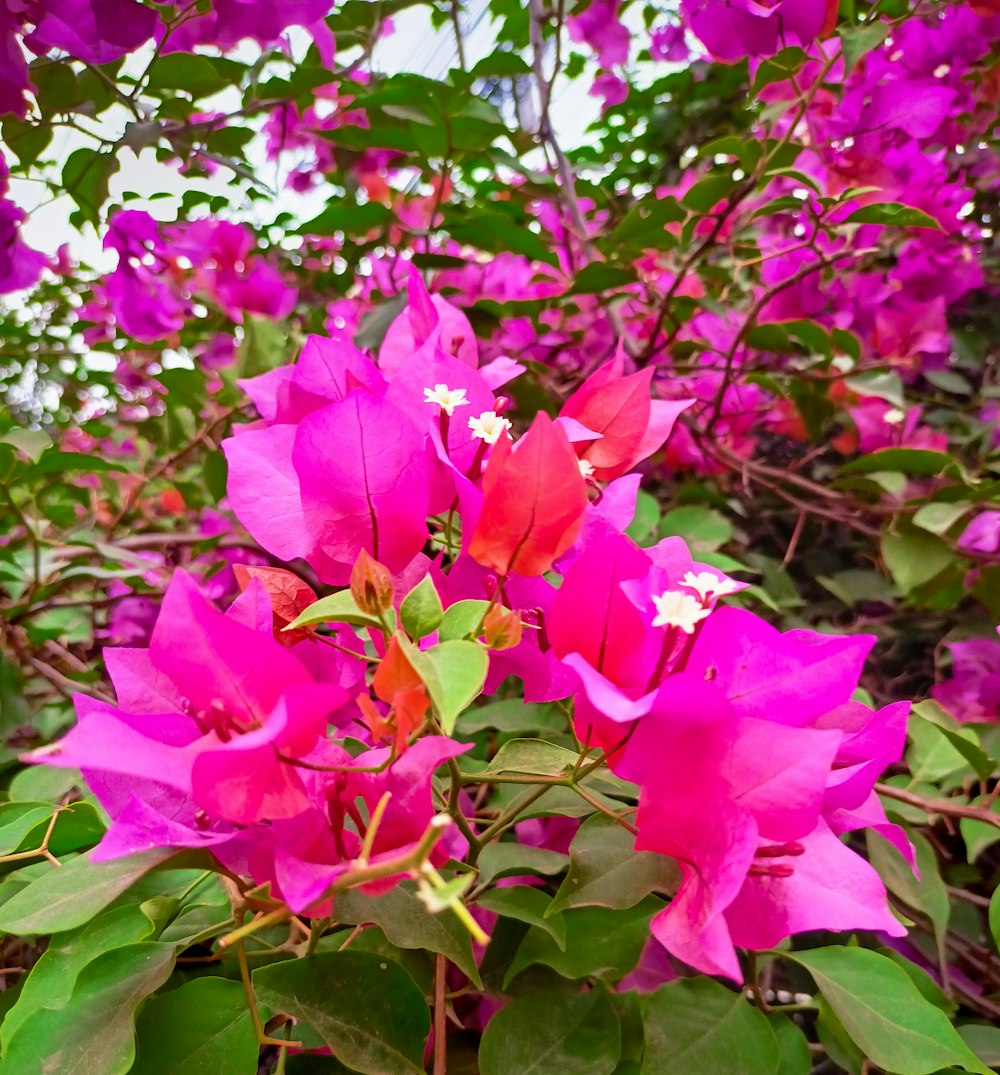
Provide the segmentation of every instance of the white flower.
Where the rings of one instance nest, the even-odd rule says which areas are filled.
[[[897,425],[903,422],[906,418],[906,414],[902,409],[894,407],[886,411],[883,416],[883,420],[886,424]]]
[[[688,634],[693,633],[697,623],[708,616],[711,610],[704,607],[692,595],[676,591],[667,591],[660,595],[652,597],[657,613],[652,626],[666,626],[679,628]]]
[[[704,603],[715,598],[738,592],[741,587],[736,581],[727,577],[720,578],[712,573],[705,571],[696,573],[688,571],[680,581],[682,585],[696,592]]]
[[[423,388],[424,400],[427,403],[438,405],[449,417],[453,415],[455,408],[460,406],[469,405],[469,401],[466,398],[466,390],[461,388],[452,390],[445,384],[436,384],[433,389]]]
[[[580,459],[578,462],[579,469],[581,474],[584,479],[589,479],[593,477],[595,467],[588,461]]]
[[[507,419],[500,416],[493,411],[487,411],[480,414],[478,418],[472,416],[468,420],[468,427],[472,432],[473,438],[480,438],[488,444],[493,444],[497,442],[501,435],[511,428],[511,422]]]

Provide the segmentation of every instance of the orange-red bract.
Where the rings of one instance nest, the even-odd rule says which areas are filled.
[[[382,564],[369,555],[363,547],[359,553],[351,573],[350,582],[350,589],[357,605],[364,612],[377,616],[387,611],[392,605],[394,590],[391,572]]]
[[[481,513],[468,550],[474,560],[504,576],[514,573],[527,576],[539,575],[550,569],[554,560],[568,549],[579,534],[587,504],[586,486],[575,454],[564,432],[545,413],[539,413],[516,447],[502,437],[494,447],[483,478],[484,498]]]
[[[430,700],[423,682],[408,660],[396,637],[390,640],[384,657],[378,665],[373,678],[372,686],[376,697],[390,705],[394,719],[396,754],[402,753],[406,746],[409,734],[420,726],[430,706]],[[386,728],[379,729],[369,722],[373,732],[381,738]]]
[[[318,599],[311,587],[290,571],[278,568],[234,564],[233,570],[241,592],[246,590],[252,580],[257,579],[263,584],[271,603],[275,636],[283,645],[290,646],[309,636],[314,630],[311,626],[284,633],[283,628],[293,621],[307,608]]]

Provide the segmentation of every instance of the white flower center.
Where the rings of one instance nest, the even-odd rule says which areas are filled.
[[[676,591],[667,591],[653,599],[657,614],[653,621],[653,626],[663,626],[679,628],[688,634],[693,633],[697,624],[709,615],[711,610],[702,606],[697,599],[689,594]]]
[[[500,416],[493,411],[487,411],[480,414],[478,418],[472,416],[468,420],[468,426],[472,433],[473,438],[478,438],[489,444],[496,443],[500,436],[511,428],[511,422],[507,419]]]
[[[436,384],[433,389],[429,388],[423,388],[424,402],[439,406],[446,415],[452,416],[456,407],[467,405],[471,402],[466,399],[466,390],[462,388],[451,390],[444,384]]]
[[[738,592],[740,585],[732,579],[719,577],[707,571],[696,573],[689,571],[680,579],[680,584],[694,591],[704,603],[716,598]]]
[[[593,476],[595,468],[589,461],[581,459],[578,462],[579,469],[581,474],[584,479],[589,479]]]

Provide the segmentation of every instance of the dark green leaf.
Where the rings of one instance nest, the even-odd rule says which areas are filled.
[[[380,927],[388,940],[398,948],[436,952],[444,955],[479,986],[478,971],[473,957],[470,933],[454,914],[446,910],[438,914],[431,914],[409,886],[401,884],[393,887],[389,892],[379,896],[368,895],[359,889],[349,890],[337,896],[336,913],[337,920],[347,924],[374,923]]]
[[[479,1070],[484,1075],[551,1075],[555,1072],[571,1072],[575,1075],[612,1075],[621,1053],[620,1026],[616,1011],[603,990],[594,989],[584,994],[535,993],[515,1000],[492,1017],[482,1038],[479,1053]]]
[[[922,210],[893,202],[887,202],[864,206],[852,212],[843,223],[852,224],[881,224],[902,227],[928,228],[940,231],[942,227],[935,219]]]
[[[532,927],[522,942],[506,975],[505,984],[530,965],[538,963],[551,967],[564,977],[574,979],[595,976],[611,981],[617,981],[633,969],[649,936],[649,923],[651,916],[664,906],[660,901],[651,898],[628,910],[611,910],[599,907],[572,909],[563,913],[566,930],[565,950],[561,949],[546,931]]]
[[[253,976],[258,999],[273,1010],[286,1012],[307,1023],[347,1066],[366,1075],[412,1075],[423,1072],[423,1055],[430,1023],[429,1012],[423,994],[403,968],[387,958],[370,953],[345,951],[286,961],[256,971]]]
[[[764,1015],[747,1001],[740,992],[735,992],[706,977],[670,982],[642,999],[646,1044],[641,1075],[690,1075],[695,1072],[725,1072],[729,1075],[776,1075],[781,1058],[775,1034]]]
[[[256,1075],[259,1049],[243,987],[240,982],[211,977],[193,980],[170,992],[153,998],[143,1009],[137,1023],[136,1075]]]
[[[652,852],[635,850],[635,836],[605,815],[597,813],[582,824],[570,847],[571,867],[547,912],[550,916],[568,907],[596,906],[623,909],[633,906],[653,891],[673,893],[679,885],[679,873],[674,859]]]
[[[175,849],[159,849],[107,862],[92,863],[84,856],[43,874],[0,907],[0,930],[18,935],[55,933],[75,928],[87,921],[149,872],[164,864],[176,854]]]
[[[548,894],[530,885],[518,885],[495,889],[478,898],[477,904],[500,915],[536,926],[548,932],[561,948],[565,948],[565,925],[560,915],[551,915],[550,911],[552,900]]]
[[[57,1008],[39,1008],[24,1022],[6,1049],[0,1071],[7,1075],[21,1075],[28,1072],[91,1072],[103,1075],[124,1075],[132,1068],[135,1052],[134,1014],[138,1004],[168,978],[174,965],[174,949],[172,945],[144,942],[115,949],[97,957],[83,969],[75,983],[69,1000]]]
[[[974,1056],[940,1009],[927,1002],[907,975],[891,961],[873,951],[855,947],[828,947],[786,955],[809,970],[823,996],[854,1041],[874,1064],[899,1075],[929,1075],[942,1067],[955,1066],[984,1075],[990,1075],[989,1069]]]

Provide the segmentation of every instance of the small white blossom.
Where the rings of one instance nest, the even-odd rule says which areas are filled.
[[[905,420],[906,416],[905,412],[899,408],[890,408],[883,416],[883,420],[886,424],[893,425],[897,425],[901,423]]]
[[[473,438],[478,438],[489,444],[495,444],[501,436],[511,428],[511,422],[507,419],[500,416],[493,411],[487,411],[480,414],[478,418],[472,416],[468,420],[468,427],[472,432]]]
[[[425,402],[439,406],[449,417],[453,415],[455,408],[460,406],[469,405],[469,401],[466,398],[466,390],[462,388],[451,390],[444,384],[436,384],[433,389],[423,388]]]
[[[729,578],[720,578],[710,572],[705,571],[696,573],[688,571],[680,581],[682,585],[696,592],[703,602],[737,592],[741,588],[739,583]]]
[[[660,595],[652,597],[657,613],[653,621],[653,626],[677,627],[689,634],[693,633],[698,622],[708,616],[711,610],[703,607],[692,595],[676,591],[667,591]]]
[[[595,467],[588,461],[580,459],[578,462],[579,469],[581,474],[584,479],[589,479],[593,477]]]

